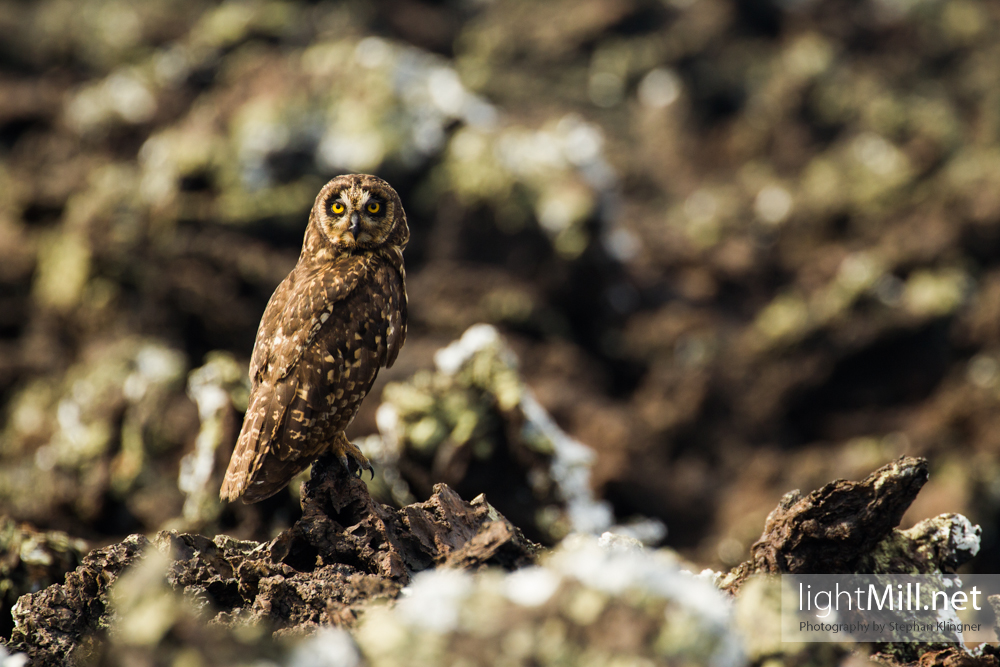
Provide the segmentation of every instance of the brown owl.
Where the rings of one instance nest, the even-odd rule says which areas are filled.
[[[249,371],[252,389],[243,425],[220,492],[221,499],[253,503],[274,495],[321,454],[334,454],[351,474],[372,469],[367,459],[344,435],[381,368],[393,365],[406,336],[407,302],[402,252],[409,238],[406,217],[397,193],[388,183],[372,175],[342,175],[328,182],[315,198],[298,263],[273,293],[260,322]]]

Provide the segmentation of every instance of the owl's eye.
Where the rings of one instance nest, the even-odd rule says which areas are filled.
[[[341,214],[345,211],[345,207],[343,203],[337,201],[332,204],[331,209],[334,214]]]
[[[379,202],[372,201],[367,204],[367,211],[372,214],[378,213],[381,209],[381,206]]]

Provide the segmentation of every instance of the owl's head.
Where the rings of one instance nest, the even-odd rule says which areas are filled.
[[[338,251],[347,252],[370,250],[381,247],[394,247],[401,251],[408,241],[409,233],[405,215],[399,196],[387,182],[375,176],[364,174],[351,174],[336,177],[325,185],[316,198],[312,212],[312,220],[321,236]]]

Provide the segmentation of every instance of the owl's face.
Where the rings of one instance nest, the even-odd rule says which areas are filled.
[[[320,192],[314,205],[313,216],[322,235],[340,251],[349,251],[372,249],[389,243],[398,246],[400,251],[408,238],[405,216],[398,195],[385,181],[371,175],[345,175],[333,179]]]

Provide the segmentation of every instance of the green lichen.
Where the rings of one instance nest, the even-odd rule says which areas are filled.
[[[188,376],[187,394],[197,404],[200,421],[200,428],[194,444],[194,450],[181,460],[178,487],[186,496],[181,521],[172,523],[185,530],[200,529],[216,520],[224,507],[218,496],[219,481],[222,471],[216,469],[220,460],[217,450],[221,446],[230,446],[239,424],[237,412],[246,412],[249,395],[249,384],[244,367],[228,352],[213,352],[208,355],[204,365],[192,371]]]

